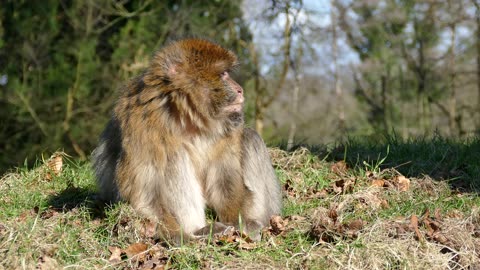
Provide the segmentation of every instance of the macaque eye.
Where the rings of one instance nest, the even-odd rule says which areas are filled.
[[[228,71],[225,71],[220,74],[221,78],[229,77],[228,76]]]
[[[223,90],[220,88],[213,88],[212,91],[216,93],[219,93]]]

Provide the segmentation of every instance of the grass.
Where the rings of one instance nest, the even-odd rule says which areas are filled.
[[[345,143],[329,147],[296,148],[292,153],[273,148],[270,153],[284,191],[284,207],[282,216],[272,220],[270,227],[264,230],[262,241],[253,243],[235,234],[192,242],[176,247],[152,237],[148,232],[148,223],[134,212],[129,205],[122,203],[102,209],[95,201],[95,183],[89,164],[63,158],[62,170],[57,172],[50,161],[41,162],[33,169],[21,168],[4,175],[0,182],[0,269],[34,268],[49,269],[67,268],[102,269],[154,268],[193,269],[217,268],[238,269],[471,269],[480,264],[480,199],[478,195],[480,174],[480,142],[477,138],[461,142],[442,138],[401,140],[393,136],[377,142],[351,139]]]

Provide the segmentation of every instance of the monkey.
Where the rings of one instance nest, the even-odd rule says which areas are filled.
[[[100,199],[106,202],[127,201],[139,213],[162,224],[162,235],[175,239],[196,239],[205,235],[212,230],[218,232],[229,226],[244,230],[256,240],[260,238],[260,230],[268,225],[271,216],[280,214],[282,197],[279,184],[265,144],[259,134],[252,129],[245,127],[243,114],[244,100],[243,88],[231,77],[231,73],[238,65],[237,56],[231,51],[213,42],[196,38],[172,41],[154,54],[146,70],[132,79],[123,87],[110,119],[100,137],[99,144],[92,154]],[[212,209],[218,220],[212,224],[207,224],[205,212],[207,208]]]

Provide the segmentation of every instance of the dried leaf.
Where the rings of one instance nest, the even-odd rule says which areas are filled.
[[[386,182],[382,179],[376,179],[371,182],[371,186],[380,187],[384,187],[385,183]]]
[[[405,225],[403,224],[398,224],[400,225],[396,226],[396,233],[395,238],[397,238],[401,236],[406,234],[407,231]]]
[[[288,218],[288,219],[292,221],[302,221],[306,220],[306,218],[302,216],[297,215],[293,215]]]
[[[110,263],[115,264],[121,262],[122,259],[121,258],[122,250],[118,247],[113,246],[109,246],[108,248],[111,253],[109,260]]]
[[[410,187],[410,180],[407,178],[401,175],[395,177],[395,181],[397,184],[400,191],[405,192],[403,191],[408,191]]]
[[[451,242],[449,240],[444,234],[440,233],[436,233],[433,235],[433,239],[437,242],[444,245],[448,245],[447,246],[451,244]]]
[[[338,214],[336,210],[337,209],[331,208],[328,213],[328,217],[334,222],[336,222],[337,218],[338,218]]]
[[[434,212],[434,216],[436,220],[442,220],[441,211],[441,209],[440,208],[436,208]]]
[[[155,245],[149,249],[149,255],[153,258],[161,259],[165,258],[166,248],[160,245]]]
[[[63,163],[63,156],[66,154],[63,152],[56,152],[47,160],[46,164],[47,168],[45,175],[45,179],[48,180],[52,180],[53,177],[52,174],[56,176],[60,175],[62,171]]]
[[[380,204],[383,209],[385,209],[389,208],[389,204],[387,200],[383,199]]]
[[[410,221],[410,227],[415,233],[418,240],[421,241],[423,240],[423,238],[419,230],[418,225],[418,217],[416,215],[412,215]]]
[[[430,212],[429,208],[426,208],[423,214],[424,219],[425,218],[428,218],[430,216]]]
[[[141,236],[148,238],[153,238],[156,236],[157,228],[157,224],[156,222],[146,219],[142,221],[140,231]]]
[[[20,215],[16,218],[17,222],[23,222],[29,217],[35,216],[38,211],[38,209],[36,206],[35,208],[28,210],[23,211]]]
[[[352,177],[348,177],[350,178],[343,178],[336,181],[331,184],[330,186],[334,193],[339,193],[337,194],[344,193],[348,193],[352,192],[356,182],[356,178]]]
[[[214,235],[217,244],[232,243],[236,242],[237,238],[240,238],[238,231],[233,227],[230,226],[220,234],[216,234]]]
[[[139,261],[143,261],[145,258],[145,253],[142,252],[144,252],[148,249],[148,245],[143,243],[134,243],[124,250],[125,253],[129,259],[135,256],[137,256],[137,260]]]
[[[346,173],[347,171],[347,164],[343,161],[339,161],[333,164],[332,164],[331,168],[330,168],[332,172],[338,175],[342,175]]]
[[[162,261],[158,259],[152,259],[145,262],[144,263],[140,269],[144,270],[151,269],[157,270],[161,269],[165,269],[166,263],[165,261]]]
[[[337,212],[333,209],[329,210],[322,207],[318,207],[315,211],[312,216],[312,226],[310,230],[310,235],[315,238],[322,241],[329,242],[333,242],[334,238],[332,233],[335,229],[335,225],[334,222],[330,216],[334,216],[336,218]]]
[[[283,217],[276,215],[275,215],[270,218],[270,222],[271,230],[274,235],[278,235],[285,231],[286,227],[286,226],[288,223],[288,221],[281,218]]]
[[[245,241],[240,241],[240,243],[238,247],[241,249],[247,250],[251,250],[257,247],[257,244],[254,242],[249,243]]]
[[[59,215],[59,212],[54,209],[50,208],[48,209],[47,209],[40,214],[40,217],[43,219],[48,219]]]
[[[62,171],[63,163],[63,153],[57,152],[50,157],[50,158],[47,163],[49,168],[55,175],[59,175]]]
[[[38,261],[37,269],[44,270],[53,270],[58,269],[60,268],[57,261],[54,259],[48,256],[44,255],[39,258],[39,263]]]
[[[347,227],[351,230],[359,231],[359,230],[363,229],[364,225],[364,224],[363,220],[359,219],[358,219],[351,221],[348,225],[347,223]]]
[[[428,218],[424,220],[424,224],[426,228],[427,232],[426,232],[428,237],[432,238],[435,231],[432,227],[430,221],[429,223],[429,219]]]

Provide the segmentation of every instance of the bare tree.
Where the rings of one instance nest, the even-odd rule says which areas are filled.
[[[264,115],[266,110],[279,95],[285,84],[290,65],[291,52],[292,40],[291,42],[292,34],[292,26],[290,14],[291,12],[291,8],[290,1],[273,1],[270,9],[272,13],[271,19],[275,19],[280,14],[285,14],[285,21],[283,31],[283,38],[284,40],[282,49],[283,55],[282,63],[279,77],[278,78],[277,83],[270,94],[268,94],[265,87],[260,86],[260,81],[258,76],[260,76],[259,70],[258,57],[255,50],[251,50],[254,54],[254,61],[256,68],[255,77],[256,75],[254,89],[256,93],[255,108],[255,128],[260,135],[263,135],[264,121]]]
[[[475,22],[476,26],[475,35],[476,60],[476,64],[477,94],[477,100],[476,113],[477,115],[476,120],[477,118],[476,125],[476,132],[480,134],[480,1],[478,0],[471,0],[471,1],[475,7]]]
[[[330,1],[331,6],[330,11],[331,24],[332,34],[332,51],[334,70],[333,75],[334,73],[334,84],[336,104],[336,110],[338,121],[338,128],[341,132],[345,130],[345,115],[343,101],[343,94],[341,86],[341,82],[339,79],[338,54],[338,38],[337,27],[338,25],[337,20],[337,16],[335,8],[335,0]]]

